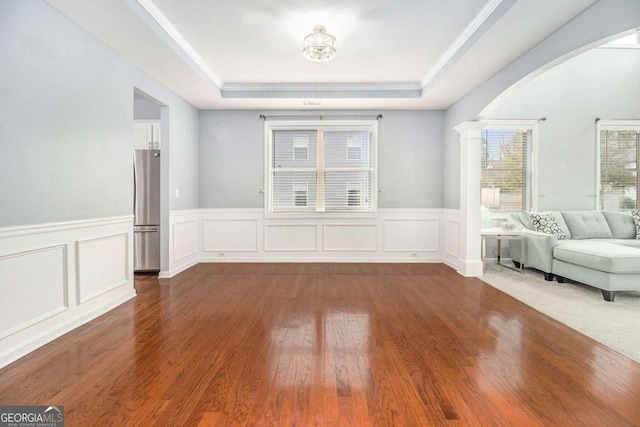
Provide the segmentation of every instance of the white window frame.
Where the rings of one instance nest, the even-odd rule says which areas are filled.
[[[596,210],[600,210],[600,199],[601,177],[601,157],[600,153],[601,149],[601,130],[627,130],[637,128],[640,132],[640,120],[599,120],[596,125],[596,167],[595,208]],[[640,192],[640,187],[635,190]],[[637,168],[640,173],[640,167],[637,167]]]
[[[315,120],[311,121],[301,120],[266,120],[264,124],[265,152],[264,183],[264,202],[265,218],[375,218],[378,207],[378,120]],[[299,131],[319,130],[328,131],[369,131],[371,136],[372,164],[373,169],[371,211],[320,212],[307,210],[298,212],[271,212],[273,192],[273,184],[270,178],[272,152],[273,148],[273,133],[278,130]]]
[[[531,191],[531,211],[537,211],[538,207],[538,151],[539,123],[537,120],[485,120],[483,129],[489,129],[522,130],[524,129],[532,131],[532,155]],[[510,212],[491,212],[493,220],[506,220]]]

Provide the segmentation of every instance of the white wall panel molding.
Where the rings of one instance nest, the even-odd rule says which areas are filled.
[[[461,223],[460,212],[457,210],[444,210],[445,247],[444,248],[444,262],[448,265],[458,270],[460,252],[460,221]]]
[[[207,252],[254,252],[258,251],[258,219],[238,219],[207,218],[203,219],[204,239],[203,251]]]
[[[65,333],[110,310],[135,296],[133,284],[133,216],[108,218],[6,228],[0,229],[0,331],[0,368]]]
[[[0,256],[0,294],[4,297],[0,299],[0,339],[19,331],[68,309],[67,278],[66,270],[67,244],[36,248],[27,251]]]
[[[198,245],[198,236],[197,232],[198,228],[198,219],[192,219],[185,221],[172,223],[172,234],[173,240],[171,261],[174,263],[179,263],[188,258],[197,257]]]
[[[190,209],[192,210],[171,211],[169,217],[169,269],[166,271],[160,271],[159,278],[166,278],[171,277],[191,267],[199,262],[199,250],[201,238],[200,222],[201,214],[199,210]]]
[[[161,277],[171,277],[198,262],[443,262],[445,255],[445,226],[443,209],[378,209],[374,215],[364,216],[300,215],[274,218],[266,216],[263,208],[244,209],[203,209],[170,216],[172,223],[198,218],[198,260],[188,257],[191,262],[161,273]],[[178,252],[175,248],[169,248],[174,257]]]
[[[402,219],[385,219],[383,222],[383,251],[388,252],[409,252],[413,253],[422,252],[437,252],[440,250],[439,237],[440,219],[400,218]]]
[[[318,251],[318,232],[319,228],[317,224],[277,223],[279,224],[265,224],[264,229],[264,251],[269,252],[273,251],[288,252],[313,251]]]
[[[121,286],[131,283],[129,263],[129,255],[128,239],[130,232],[116,234],[77,241],[76,255],[77,277],[77,300],[80,305],[87,301]]]
[[[324,224],[323,233],[323,247],[324,251],[347,251],[351,252],[370,251],[377,251],[379,246],[377,232],[378,227],[376,223],[365,223],[361,224],[357,223],[330,223]]]

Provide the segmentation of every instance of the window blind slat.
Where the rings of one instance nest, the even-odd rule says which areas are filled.
[[[618,210],[635,209],[640,206],[640,200],[638,200],[638,169],[640,145],[640,126],[629,126],[629,129],[611,129],[603,128],[600,132],[600,192],[599,199],[600,209],[607,210]]]
[[[494,212],[513,212],[531,209],[532,201],[532,185],[533,165],[532,161],[533,133],[531,129],[505,129],[487,128],[482,131],[482,153],[481,166],[482,170],[481,183],[481,203]]]
[[[273,140],[271,168],[271,211],[276,212],[283,212],[304,210],[323,212],[368,211],[373,210],[374,157],[371,134],[368,130],[312,130],[307,131],[291,130],[273,130]]]

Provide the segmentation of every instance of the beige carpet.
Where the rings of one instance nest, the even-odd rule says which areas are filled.
[[[589,286],[569,281],[563,284],[545,281],[542,273],[534,270],[525,270],[525,274],[495,264],[488,266],[482,280],[537,310],[559,321],[633,360],[640,363],[640,292],[617,292],[614,302],[605,302],[600,290]]]

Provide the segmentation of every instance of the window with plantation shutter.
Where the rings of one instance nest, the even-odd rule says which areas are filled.
[[[495,125],[490,124],[482,130],[481,187],[481,203],[493,212],[518,212],[533,209],[534,199],[534,172],[533,155],[535,126],[526,127],[505,124]]]
[[[361,125],[312,123],[296,125],[275,124],[267,127],[268,155],[268,196],[270,213],[309,213],[372,212],[375,208],[375,125]]]
[[[637,209],[640,205],[638,190],[639,184],[638,164],[640,159],[640,121],[608,121],[598,124],[599,156],[599,208],[603,210],[620,210]]]

